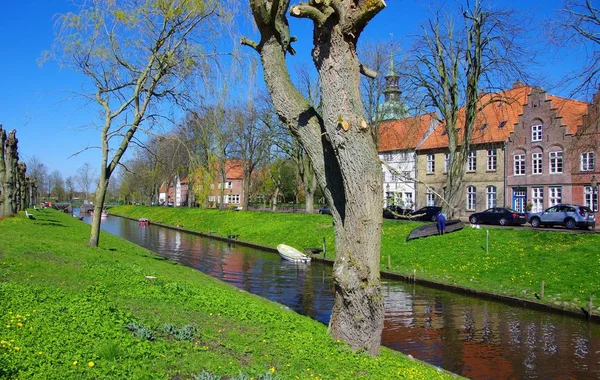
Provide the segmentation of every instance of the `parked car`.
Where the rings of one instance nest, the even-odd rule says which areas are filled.
[[[595,228],[595,216],[593,212],[589,207],[569,204],[560,204],[551,207],[540,213],[531,213],[529,216],[529,221],[532,227],[549,226],[559,225],[564,226],[569,229],[573,229],[577,227],[582,228]]]
[[[482,212],[474,213],[469,216],[469,221],[473,224],[498,224],[503,226],[508,225],[524,225],[527,221],[527,217],[525,213],[520,213],[510,208],[498,207],[490,208]]]
[[[409,209],[405,209],[400,206],[396,205],[391,205],[383,209],[383,217],[387,219],[398,219],[402,218],[402,216],[411,214],[411,210]]]
[[[331,215],[331,211],[328,206],[324,206],[322,207],[318,210],[319,214],[327,214]]]
[[[442,208],[437,206],[426,206],[412,212],[411,215],[413,218],[413,220],[428,221],[436,222],[437,213],[441,212]]]

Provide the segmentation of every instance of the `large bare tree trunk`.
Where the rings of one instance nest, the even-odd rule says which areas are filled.
[[[381,212],[382,177],[375,144],[365,119],[360,93],[360,66],[356,52],[357,39],[367,22],[386,5],[383,1],[333,1],[313,2],[292,7],[291,16],[311,18],[315,24],[313,59],[320,76],[323,110],[321,116],[317,112],[292,84],[285,64],[285,51],[292,53],[285,15],[289,2],[272,3],[273,7],[267,8],[264,1],[251,1],[251,5],[261,36],[260,44],[246,40],[242,42],[253,47],[260,53],[266,84],[279,115],[307,152],[332,211],[336,244],[336,256],[333,272],[335,287],[335,299],[329,329],[333,337],[348,342],[353,348],[375,354],[379,353],[383,325],[384,307],[379,274],[382,216]]]
[[[16,131],[13,130],[8,133],[8,138],[2,138],[5,147],[4,152],[4,167],[3,196],[4,200],[3,207],[3,216],[9,216],[17,213],[16,194],[17,169],[18,155],[17,149],[18,141],[16,137]],[[5,132],[0,131],[0,135]]]
[[[5,196],[6,167],[5,152],[5,145],[7,138],[6,132],[0,124],[0,217],[5,216],[4,212]]]
[[[19,190],[18,194],[19,198],[19,211],[25,211],[28,206],[27,197],[27,185],[26,170],[27,168],[25,162],[19,162],[18,165],[18,184]]]

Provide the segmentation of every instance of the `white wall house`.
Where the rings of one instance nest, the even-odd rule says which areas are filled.
[[[424,115],[396,120],[387,120],[380,123],[378,131],[379,141],[379,158],[382,162],[383,180],[383,206],[398,205],[404,208],[414,209],[417,197],[416,190],[417,166],[416,149],[435,128],[439,124],[432,113]]]

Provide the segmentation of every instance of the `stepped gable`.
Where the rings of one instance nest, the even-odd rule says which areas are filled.
[[[470,144],[480,144],[506,141],[514,129],[515,125],[519,123],[519,118],[523,113],[523,108],[527,103],[534,88],[516,83],[512,89],[495,93],[482,94],[480,102],[484,110],[478,114]],[[583,116],[586,112],[588,103],[547,94],[547,101],[551,101],[551,108],[557,110],[557,118],[562,118],[561,125],[566,126],[569,134],[575,134],[577,130],[583,123]],[[436,129],[417,149],[432,149],[448,147],[448,139],[443,122]],[[464,125],[465,116],[464,107],[459,112],[457,126]],[[465,130],[460,130],[458,136],[462,139]],[[535,91],[543,91],[537,87]]]

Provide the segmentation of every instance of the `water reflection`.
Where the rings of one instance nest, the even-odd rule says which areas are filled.
[[[600,378],[600,326],[567,316],[547,314],[400,282],[383,280],[386,311],[382,341],[384,345],[467,377],[478,379],[539,378],[593,379]],[[178,231],[154,226],[140,227],[136,222],[114,217],[110,217],[101,223],[104,230],[127,239],[167,257],[248,291],[283,304],[300,313],[308,315],[324,323],[328,322],[333,301],[333,287],[330,275],[331,268],[316,262],[306,265],[284,261],[274,254],[203,238]]]

